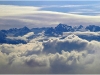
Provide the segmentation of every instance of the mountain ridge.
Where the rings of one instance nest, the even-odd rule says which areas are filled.
[[[21,43],[26,44],[26,41],[24,40],[14,40],[6,38],[8,37],[19,37],[20,36],[21,37],[25,35],[30,32],[34,32],[34,36],[29,37],[29,38],[36,37],[39,35],[37,34],[44,32],[44,35],[49,37],[50,36],[55,36],[53,37],[57,36],[55,37],[62,35],[63,35],[64,32],[78,32],[76,31],[81,32],[87,32],[85,31],[94,32],[99,32],[100,30],[100,26],[92,25],[87,26],[85,27],[82,25],[76,26],[72,26],[65,24],[59,23],[61,24],[59,24],[55,27],[49,27],[35,28],[29,29],[29,28],[25,26],[21,28],[17,29],[19,28],[12,28],[8,30],[0,30],[0,43],[6,43],[13,44],[17,44]],[[88,39],[91,38],[91,39],[95,39],[95,38],[99,40],[100,36],[96,37],[91,36],[93,37],[88,37]],[[83,35],[79,37],[87,39],[87,36],[83,36]]]
[[[16,36],[22,36],[28,33],[29,32],[34,32],[36,34],[41,33],[43,30],[45,33],[45,35],[49,36],[47,35],[51,36],[49,35],[54,36],[55,34],[60,35],[62,35],[63,32],[73,32],[77,31],[84,32],[85,31],[96,32],[100,31],[100,26],[93,25],[89,25],[85,27],[82,25],[76,26],[72,26],[65,24],[59,23],[61,24],[59,24],[55,27],[47,27],[37,28],[33,28],[29,29],[29,28],[25,26],[24,27],[17,29],[19,28],[12,28],[8,30],[0,30],[1,32],[7,35],[12,36],[10,35],[18,37]]]

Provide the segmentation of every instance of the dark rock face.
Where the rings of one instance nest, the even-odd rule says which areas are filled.
[[[0,32],[0,43],[6,43],[6,34],[1,31]]]

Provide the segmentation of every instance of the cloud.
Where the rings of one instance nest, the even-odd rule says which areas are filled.
[[[95,25],[99,25],[100,21],[97,19],[100,19],[100,16],[93,16],[85,15],[73,14],[60,12],[50,11],[42,10],[41,7],[34,7],[20,6],[16,6],[4,5],[0,5],[0,6],[2,9],[2,10],[0,9],[2,12],[1,17],[3,18],[0,18],[0,24],[1,28],[0,29],[4,29],[15,28],[15,27],[19,28],[25,26],[30,27],[28,28],[38,27],[42,27],[55,26],[60,23],[63,23],[74,26],[77,25],[86,25],[84,26],[93,24]],[[3,13],[5,14],[3,17]],[[15,9],[16,11],[16,12],[14,11]],[[7,9],[8,8],[10,9]],[[7,10],[4,10],[5,9]],[[21,12],[22,11],[24,12]],[[13,13],[15,14],[12,14]]]
[[[99,69],[100,69],[99,65],[100,61],[100,54],[99,56],[100,50],[100,42],[96,41],[88,41],[80,38],[76,35],[75,34],[71,34],[66,37],[67,38],[61,39],[61,37],[51,37],[41,36],[41,35],[36,38],[34,38],[29,42],[26,44],[19,44],[15,45],[9,44],[1,44],[0,47],[0,60],[3,60],[1,61],[0,62],[0,73],[12,74],[24,74],[28,73],[33,74],[53,74],[57,73],[58,74],[64,74],[68,73],[75,74],[75,73],[77,74],[81,73],[81,74],[85,73],[84,74],[88,73],[91,74],[98,74],[100,73]],[[43,42],[38,40],[42,40],[40,39],[44,40]],[[32,33],[28,33],[29,36]],[[47,40],[44,39],[48,38],[47,39]],[[6,68],[6,73],[5,71]],[[49,46],[46,46],[47,45]]]
[[[70,8],[74,8],[79,7],[88,6],[90,5],[52,5],[46,6],[48,5],[43,5],[40,7],[45,8],[66,8],[64,7]]]
[[[100,41],[100,32],[92,32],[86,31],[88,32],[63,32],[63,37],[67,37],[66,36],[74,34],[83,39],[85,39],[89,41],[96,40],[96,41]]]
[[[11,36],[6,37],[7,39],[16,40],[23,40],[27,42],[30,40],[28,38],[34,35],[34,32],[30,32],[28,33],[23,36],[13,37],[9,37]]]
[[[84,49],[88,43],[88,41],[80,39],[80,38],[75,35],[70,35],[66,37],[67,38],[60,40],[62,39],[51,39],[46,42],[43,43],[44,48],[44,52],[51,53],[57,53],[55,52],[61,53],[62,50],[69,51],[69,52],[73,50],[78,50],[79,51],[84,50]]]
[[[63,32],[63,36],[67,36],[73,34],[77,35],[81,35],[92,36],[99,36],[100,34],[100,32],[88,32],[90,31],[84,32],[80,32],[76,31],[78,32]]]
[[[14,16],[26,14],[33,13],[41,8],[37,7],[33,7],[29,6],[21,6],[7,5],[0,5],[0,9],[1,13],[0,15],[1,17],[6,16]],[[5,11],[5,9],[6,9],[6,10]]]
[[[33,33],[35,32],[30,32],[25,35],[23,37],[27,38],[35,34]]]

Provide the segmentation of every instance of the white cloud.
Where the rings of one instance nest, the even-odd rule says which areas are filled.
[[[69,52],[73,50],[78,50],[79,51],[84,50],[84,49],[88,43],[88,41],[80,39],[78,36],[74,35],[70,35],[66,37],[67,38],[60,40],[62,39],[51,39],[46,42],[43,43],[44,48],[44,52],[50,53],[54,53],[59,52],[60,54],[62,50],[69,51]]]
[[[100,19],[100,16],[92,16],[86,15],[72,14],[59,12],[49,11],[45,11],[40,8],[42,7],[34,7],[18,6],[14,6],[0,5],[2,15],[1,13],[1,17],[3,18],[0,18],[0,27],[1,25],[0,29],[6,29],[13,28],[17,27],[17,28],[21,27],[26,26],[30,28],[37,27],[55,26],[60,23],[64,23],[66,24],[75,26],[76,25],[91,25],[89,24],[99,25],[100,21],[97,19]],[[7,10],[4,10],[5,9]],[[13,13],[15,14],[12,14]]]
[[[9,44],[4,44],[0,45],[0,60],[3,60],[1,61],[0,62],[0,73],[14,73],[31,73],[29,74],[38,73],[38,74],[45,73],[52,73],[50,74],[59,73],[63,74],[66,73],[72,73],[70,74],[79,73],[96,73],[96,74],[100,73],[99,68],[100,70],[99,62],[100,64],[100,54],[99,56],[100,50],[100,42],[96,41],[90,41],[90,42],[86,40],[82,39],[75,35],[70,34],[70,35],[63,39],[60,39],[60,37],[49,37],[49,38],[44,36],[33,39],[29,43],[25,44],[19,44],[15,45]],[[46,40],[44,39],[47,38],[48,40],[44,42],[40,42],[37,40],[42,39]],[[47,43],[48,47],[49,48],[46,48],[47,46],[43,45]],[[75,47],[76,45],[77,47],[77,48]],[[60,49],[60,54],[59,52]],[[5,71],[6,68],[6,72]]]
[[[63,32],[63,37],[65,37],[73,34],[78,36],[83,39],[85,39],[89,41],[94,41],[92,40],[100,41],[100,32],[89,32],[91,31],[82,32],[76,31],[78,32]]]
[[[35,34],[33,33],[35,32],[30,32],[25,35],[23,37],[27,38]]]
[[[77,31],[78,32],[63,32],[63,36],[67,36],[73,34],[77,35],[81,35],[92,36],[100,36],[100,32],[88,32],[90,31],[85,32],[81,32]]]
[[[23,6],[19,6],[9,5],[0,5],[0,9],[1,13],[0,15],[1,17],[6,16],[14,16],[26,14],[32,13],[36,13],[34,12],[40,9],[39,7]]]
[[[28,33],[23,36],[13,37],[14,36],[10,37],[12,36],[5,37],[8,39],[15,40],[23,40],[27,42],[29,41],[28,38],[34,35],[34,32],[30,32]]]
[[[74,8],[79,7],[90,6],[88,5],[48,5],[50,6],[46,5],[40,6],[43,8],[55,8],[53,7],[59,8],[63,8],[65,7],[70,8]]]

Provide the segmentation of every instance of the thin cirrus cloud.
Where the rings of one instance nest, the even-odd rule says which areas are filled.
[[[80,3],[80,4],[72,4],[72,5],[67,4],[67,5],[50,5],[48,6],[48,5],[43,5],[43,6],[41,6],[43,10],[59,11],[58,12],[67,12],[67,13],[70,13],[70,12],[76,12],[77,14],[79,14],[79,12],[81,12],[81,15],[84,15],[85,12],[85,15],[94,15],[94,12],[96,16],[97,14],[99,14],[99,13],[95,13],[95,12],[99,12],[99,8],[96,7],[99,7],[98,3],[99,4],[99,2],[95,4],[95,3],[94,4],[91,4],[91,3],[87,2],[88,4],[82,4]],[[88,13],[91,13],[91,14],[88,14]],[[83,3],[85,3],[83,2]],[[77,12],[78,12],[78,13]]]
[[[44,8],[48,8],[57,7],[55,8],[63,7],[61,8],[68,7],[70,8],[75,7],[79,7],[88,6],[90,5],[48,5],[50,6],[46,5],[43,5],[40,7]]]

